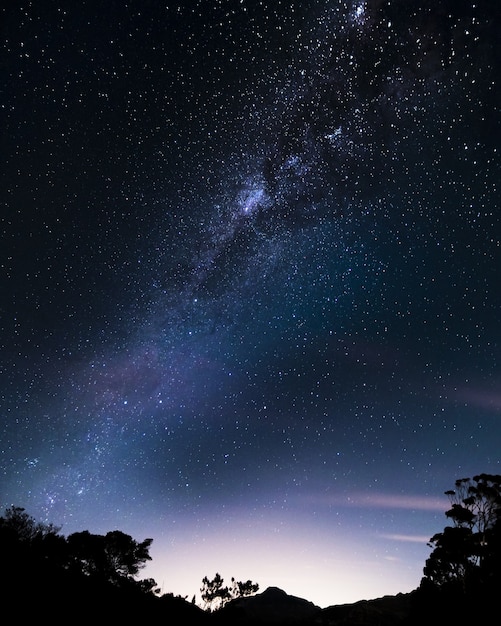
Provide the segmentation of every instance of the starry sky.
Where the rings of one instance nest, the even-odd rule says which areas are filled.
[[[501,472],[501,289],[499,58],[500,8],[498,0],[251,0],[79,0],[28,0],[4,3],[0,13],[0,295],[0,506],[23,506],[33,517],[62,526],[61,532],[122,530],[138,540],[152,537],[151,562],[141,575],[155,578],[162,591],[198,598],[202,577],[216,574],[278,587],[323,607],[409,591],[419,584],[431,536],[446,526],[447,491],[459,477]]]

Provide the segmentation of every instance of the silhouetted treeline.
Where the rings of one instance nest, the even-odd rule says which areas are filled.
[[[56,526],[35,521],[22,507],[10,507],[0,519],[0,587],[3,615],[12,614],[19,623],[44,617],[53,624],[68,624],[75,620],[121,621],[126,624],[161,619],[164,624],[230,624],[240,626],[264,624],[306,626],[340,626],[344,624],[417,626],[423,624],[473,624],[485,621],[497,611],[497,599],[501,584],[501,475],[482,474],[456,481],[454,490],[446,491],[452,507],[444,513],[451,524],[430,539],[431,553],[424,566],[421,584],[411,593],[323,609],[270,587],[258,596],[248,597],[257,591],[258,585],[249,581],[243,583],[233,580],[228,588],[218,573],[212,581],[205,577],[201,591],[207,609],[220,608],[215,611],[205,611],[182,598],[167,594],[159,596],[154,579],[138,579],[139,572],[150,559],[149,551],[153,539],[138,541],[118,530],[100,536],[83,531],[64,537]]]
[[[150,538],[140,542],[120,531],[112,531],[102,536],[83,531],[64,537],[54,525],[37,522],[22,507],[10,507],[0,519],[0,590],[4,615],[11,611],[19,623],[45,616],[52,623],[70,624],[74,620],[122,620],[126,623],[168,614],[173,617],[181,614],[184,621],[189,610],[189,622],[196,624],[200,609],[168,594],[158,598],[155,593],[156,582],[151,579],[136,580],[136,576],[149,559]]]

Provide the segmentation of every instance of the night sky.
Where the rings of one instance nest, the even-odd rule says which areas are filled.
[[[419,584],[431,536],[446,526],[447,491],[457,479],[484,472],[501,473],[501,340],[500,101],[500,0],[289,0],[106,0],[3,2],[0,26],[0,506],[22,506],[35,518],[61,526],[61,532],[122,530],[139,540],[152,537],[151,562],[141,575],[154,577],[163,592],[198,598],[202,577],[216,574],[276,587],[323,606],[409,591]]]

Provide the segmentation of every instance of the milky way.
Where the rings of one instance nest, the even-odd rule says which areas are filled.
[[[499,8],[495,2],[389,0],[255,3],[240,1],[160,3],[80,2],[78,7],[47,1],[2,10],[2,192],[2,238],[0,504],[24,506],[33,515],[63,526],[63,531],[120,529],[139,539],[152,535],[156,578],[169,591],[193,595],[201,578],[219,571],[276,585],[323,605],[407,590],[418,584],[428,549],[425,541],[445,525],[439,497],[462,475],[499,471],[499,270],[500,266],[499,181]]]

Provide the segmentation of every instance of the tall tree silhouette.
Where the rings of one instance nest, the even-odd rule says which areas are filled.
[[[471,478],[464,478],[456,481],[454,490],[446,491],[452,506],[445,514],[454,524],[431,538],[429,545],[434,548],[423,569],[424,576],[421,585],[439,588],[453,587],[465,593],[475,593],[481,588],[490,589],[501,581],[501,475],[480,474]]]

